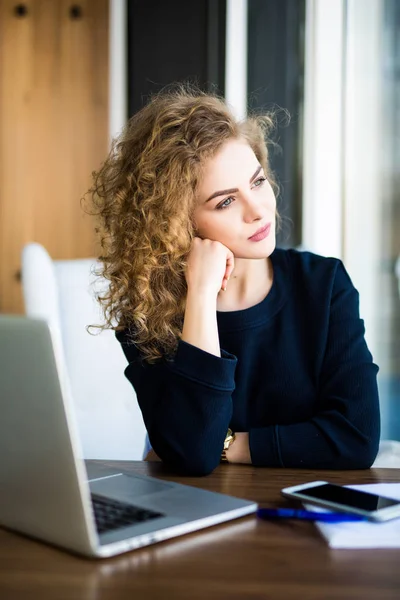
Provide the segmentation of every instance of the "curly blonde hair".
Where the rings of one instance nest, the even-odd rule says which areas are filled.
[[[269,133],[274,124],[273,115],[253,116],[241,122],[236,120],[223,99],[200,91],[188,85],[179,85],[162,91],[128,121],[120,136],[113,141],[110,153],[98,172],[93,172],[93,184],[89,191],[98,220],[102,253],[99,258],[102,266],[98,274],[108,280],[109,286],[105,293],[97,296],[104,312],[105,324],[99,327],[117,330],[130,329],[132,341],[139,349],[143,359],[150,363],[174,355],[182,330],[187,290],[185,271],[192,240],[196,234],[192,218],[197,188],[205,161],[214,155],[227,140],[241,138],[248,142],[264,169],[266,176],[276,190],[276,183],[269,167],[267,143]]]

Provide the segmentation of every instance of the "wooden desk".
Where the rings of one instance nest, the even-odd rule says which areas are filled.
[[[311,523],[294,521],[276,522],[258,521],[254,515],[135,551],[112,559],[97,561],[82,559],[7,531],[0,529],[0,600],[21,600],[27,598],[37,600],[151,600],[155,599],[182,600],[202,599],[235,600],[257,599],[306,600],[355,600],[384,600],[400,598],[400,549],[374,550],[330,550]],[[189,484],[201,488],[234,495],[272,506],[284,503],[279,491],[283,487],[317,479],[325,479],[338,484],[385,482],[400,482],[400,469],[379,469],[363,471],[333,472],[280,469],[258,469],[246,466],[222,465],[210,476],[203,478],[186,478],[169,476],[160,463],[130,462],[107,462],[111,466]]]

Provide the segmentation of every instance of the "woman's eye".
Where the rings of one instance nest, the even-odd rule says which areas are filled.
[[[261,177],[259,178],[254,182],[254,186],[256,187],[260,187],[266,180],[266,178],[265,177]]]
[[[230,197],[228,197],[221,203],[215,208],[218,210],[227,208],[234,202],[234,198]],[[260,177],[253,183],[253,187],[261,187],[266,180],[266,177]]]
[[[219,211],[219,209],[223,209],[229,207],[232,202],[233,202],[233,198],[229,197],[228,197],[220,204],[216,207]],[[226,203],[229,202],[228,204]]]

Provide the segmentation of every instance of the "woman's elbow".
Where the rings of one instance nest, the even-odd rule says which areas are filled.
[[[350,470],[362,470],[371,468],[377,456],[379,447],[379,439],[368,439],[352,447],[346,452],[341,455],[338,459],[337,469]]]
[[[220,455],[215,456],[206,455],[203,453],[197,453],[193,451],[192,452],[183,454],[177,453],[160,454],[160,458],[167,467],[181,475],[197,477],[207,476],[213,472],[220,462]]]
[[[366,469],[371,468],[374,463],[378,453],[379,449],[379,438],[376,442],[369,442],[364,449],[360,458],[360,466],[358,468],[362,469]]]

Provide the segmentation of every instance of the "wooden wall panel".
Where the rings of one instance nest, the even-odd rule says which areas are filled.
[[[79,2],[68,2],[64,0],[32,0],[21,3],[9,0],[0,0],[0,294],[0,312],[19,312],[23,310],[21,285],[18,279],[21,251],[25,243],[36,241],[43,244],[54,259],[72,258],[92,256],[95,251],[92,219],[82,211],[79,201],[91,183],[91,173],[105,158],[108,147],[108,0],[83,0]],[[25,6],[26,14],[19,17],[16,13],[16,6]],[[72,6],[80,8],[81,14],[71,13]]]

